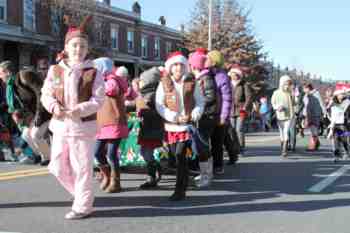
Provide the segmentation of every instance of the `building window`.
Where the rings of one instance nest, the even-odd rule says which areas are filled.
[[[6,21],[7,19],[7,0],[0,0],[0,21]]]
[[[35,31],[36,27],[35,22],[35,16],[36,12],[35,11],[35,0],[24,0],[23,3],[23,24],[24,28],[31,31]]]
[[[142,46],[142,57],[147,58],[148,56],[148,39],[147,35],[142,35],[141,48]]]
[[[60,24],[61,20],[60,15],[58,9],[52,9],[51,12],[50,16],[51,24],[51,31],[54,37],[56,37],[60,36]]]
[[[160,38],[158,37],[155,38],[154,53],[154,57],[158,59],[160,59]]]
[[[129,29],[127,35],[128,51],[129,53],[133,53],[134,51],[134,31],[130,30]]]
[[[172,51],[172,43],[168,41],[166,43],[166,54],[169,55]]]
[[[94,34],[95,38],[95,41],[97,45],[101,46],[103,43],[103,23],[102,18],[95,18],[94,22],[95,24],[95,28],[97,29]]]
[[[119,35],[118,37],[119,31],[119,29],[117,25],[112,25],[111,30],[111,47],[112,49],[116,49],[117,50],[119,46],[118,47],[118,43]]]

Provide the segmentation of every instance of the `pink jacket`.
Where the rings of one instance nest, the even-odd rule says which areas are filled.
[[[117,77],[111,73],[104,78],[105,80],[105,94],[108,96],[114,97],[120,95],[118,94],[123,94],[123,95],[127,92],[128,84],[126,80],[120,77]],[[96,137],[96,139],[114,139],[125,138],[128,136],[129,130],[127,124],[112,124],[114,125],[109,125],[105,126],[98,130]]]
[[[90,121],[82,122],[80,117],[85,117],[97,112],[102,105],[105,96],[104,87],[104,82],[101,73],[97,71],[92,90],[92,96],[88,102],[78,103],[78,87],[80,78],[82,73],[81,69],[93,67],[93,63],[87,59],[84,63],[78,64],[70,68],[63,60],[58,64],[63,68],[65,77],[64,80],[64,104],[67,110],[79,110],[80,116],[71,118],[69,117],[64,117],[61,121],[52,117],[49,127],[53,133],[63,136],[88,136],[95,137],[97,130],[97,126],[96,121]],[[58,104],[57,100],[54,96],[55,79],[53,69],[51,65],[42,90],[41,101],[44,107],[51,113]]]

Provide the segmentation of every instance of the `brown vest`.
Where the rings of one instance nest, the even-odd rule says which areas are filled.
[[[92,90],[94,82],[96,75],[96,69],[91,67],[92,68],[87,68],[82,70],[82,76],[79,81],[78,88],[78,103],[89,101],[92,95]],[[61,66],[57,65],[54,65],[53,69],[54,75],[54,95],[57,100],[62,106],[63,107],[65,107],[64,100],[64,70]],[[96,120],[96,113],[95,113],[85,117],[80,118],[83,122]]]
[[[127,125],[127,116],[125,108],[124,100],[124,96],[123,93],[119,93],[118,95],[114,97],[106,96],[102,107],[98,112],[97,115],[97,122],[99,126],[100,127],[101,127],[114,124],[123,125]]]
[[[169,76],[167,76],[162,78],[162,81],[165,97],[164,103],[166,107],[175,112],[179,112],[179,105],[180,97],[178,93],[176,91],[173,82]],[[186,115],[190,115],[195,105],[194,95],[195,83],[195,78],[191,76],[187,76],[183,81],[183,100],[185,113]]]

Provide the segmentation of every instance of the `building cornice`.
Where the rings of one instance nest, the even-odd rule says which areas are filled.
[[[54,40],[51,36],[35,33],[28,31],[25,30],[21,27],[5,24],[0,24],[0,39],[3,40],[7,40],[17,42],[33,44],[46,45],[51,42],[54,42]]]

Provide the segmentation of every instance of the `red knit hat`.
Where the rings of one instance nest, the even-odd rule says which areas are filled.
[[[69,41],[70,40],[76,37],[80,37],[85,39],[88,40],[87,28],[87,24],[91,21],[92,17],[90,14],[89,16],[85,17],[85,18],[82,22],[79,27],[74,26],[70,24],[70,20],[68,16],[65,16],[64,18],[65,24],[69,26],[68,30],[65,36],[65,43],[66,45]]]
[[[177,51],[170,54],[169,55],[166,62],[165,63],[165,67],[166,71],[170,74],[171,68],[171,66],[177,63],[180,63],[184,65],[187,70],[188,68],[188,61],[184,55],[179,51]]]

